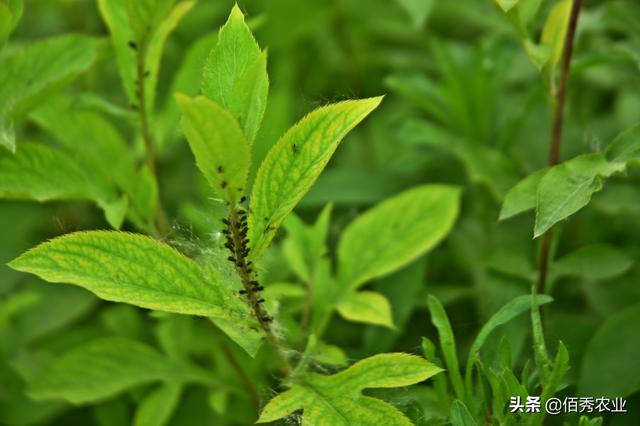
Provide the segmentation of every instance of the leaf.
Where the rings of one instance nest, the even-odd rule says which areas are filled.
[[[612,162],[621,162],[625,163],[633,159],[640,158],[640,123],[619,134],[607,147],[605,153],[608,160]]]
[[[378,325],[394,328],[391,307],[387,298],[379,293],[368,291],[350,293],[341,299],[337,307],[338,312],[346,319],[352,321]]]
[[[458,187],[443,185],[423,185],[406,191],[381,203],[358,217],[350,224],[344,232],[338,248],[339,274],[344,285],[354,288],[371,279],[388,273],[405,265],[435,246],[446,236],[451,229],[458,215],[460,192]]]
[[[553,67],[559,62],[562,56],[571,9],[572,0],[560,0],[551,10],[544,25],[541,36],[541,43],[550,47],[551,53],[549,61],[549,65]]]
[[[500,151],[494,148],[488,147],[458,136],[437,125],[424,120],[416,119],[407,119],[400,125],[398,137],[412,144],[428,146],[455,155],[463,163],[470,182],[485,185],[494,195],[500,201],[509,188],[516,182],[517,176],[511,160]],[[416,88],[409,86],[405,90],[410,91],[415,96]],[[444,106],[440,110],[445,111]],[[430,107],[435,103],[431,102]]]
[[[329,203],[336,205],[364,205],[373,204],[393,195],[405,188],[403,184],[378,171],[367,171],[358,166],[344,166],[337,165],[325,170],[311,189],[300,202],[300,208],[312,208],[321,207]]]
[[[158,202],[158,189],[156,180],[146,163],[138,171],[132,180],[133,185],[129,190],[129,197],[131,201],[131,207],[128,211],[128,219],[139,229],[151,234],[155,231],[155,219]]]
[[[477,422],[476,422],[463,402],[459,400],[455,400],[451,405],[450,413],[451,425],[454,426],[477,426]]]
[[[177,372],[167,358],[148,345],[132,340],[116,337],[105,337],[84,344],[54,358],[51,365],[31,383],[29,395],[36,399],[63,398],[75,404],[91,402],[107,398],[134,386],[175,376]]]
[[[464,398],[464,387],[457,356],[455,340],[447,314],[439,300],[433,296],[429,295],[427,300],[432,322],[437,329],[441,348],[449,373],[448,374],[452,384],[455,394],[457,398]]]
[[[64,200],[79,199],[95,201],[104,211],[109,223],[115,228],[120,228],[126,211],[126,199],[121,199],[115,190],[97,179],[93,181],[91,172],[75,162],[62,152],[43,145],[30,143],[21,143],[15,155],[5,150],[0,150],[0,197],[4,198],[25,199],[31,199],[40,202],[55,200]]]
[[[375,281],[374,289],[384,295],[391,306],[394,328],[368,327],[364,330],[362,348],[367,353],[378,353],[389,351],[401,337],[399,331],[405,328],[409,322],[414,311],[421,304],[424,287],[424,280],[427,262],[419,260],[395,272]]]
[[[214,102],[204,97],[190,98],[179,94],[177,99],[183,113],[182,126],[198,165],[210,184],[224,200],[232,204],[236,203],[245,192],[250,164],[250,147],[248,142],[234,117],[227,111]]]
[[[134,419],[134,426],[163,426],[169,422],[172,414],[179,402],[181,391],[181,386],[174,383],[164,383],[145,396],[138,407]]]
[[[313,281],[316,270],[323,257],[327,252],[326,243],[332,208],[332,204],[327,204],[318,216],[316,222],[312,225],[307,225],[299,218],[294,214],[289,215],[285,221],[284,226],[287,231],[288,237],[283,246],[283,252],[293,270],[303,281],[308,282]]]
[[[495,2],[505,13],[510,11],[512,8],[518,4],[520,0],[494,0]]]
[[[8,5],[0,1],[0,48],[2,48],[7,41],[12,30],[13,15]]]
[[[12,127],[13,121],[20,118],[46,96],[90,67],[95,60],[98,44],[96,39],[78,35],[65,35],[44,40],[14,51],[0,59],[0,144],[15,150],[15,142]]]
[[[414,28],[419,29],[423,26],[425,22],[428,18],[435,4],[435,0],[397,0],[400,5],[406,11],[410,18]]]
[[[61,401],[35,401],[26,394],[27,386],[20,374],[7,362],[4,359],[0,364],[0,381],[2,384],[2,392],[0,392],[0,421],[7,425],[22,425],[46,422],[51,420],[65,410],[65,403]]]
[[[99,11],[109,31],[117,62],[122,83],[130,103],[137,105],[136,86],[136,51],[131,48],[129,43],[135,39],[129,25],[129,20],[127,10],[127,0],[98,0]]]
[[[610,177],[613,173],[625,170],[625,164],[607,162],[602,153],[581,155],[550,169],[542,178],[538,187],[538,192],[536,210],[536,220],[533,238],[537,238],[559,221],[573,214],[588,204],[593,193],[599,191],[602,186],[602,178]]]
[[[256,135],[263,117],[267,103],[268,85],[268,77],[266,67],[266,53],[261,51],[249,28],[245,23],[243,14],[236,4],[233,8],[227,21],[219,33],[217,45],[211,52],[205,64],[202,77],[202,91],[204,95],[231,111],[241,125],[248,140],[252,142]]]
[[[30,117],[44,130],[53,136],[58,144],[67,155],[88,171],[91,177],[91,181],[104,187],[111,187],[116,186],[126,192],[131,194],[131,187],[135,185],[135,161],[126,140],[117,128],[100,113],[76,107],[74,98],[70,96],[57,95],[52,97],[31,112]]]
[[[64,152],[80,166],[90,178],[88,180],[92,187],[90,199],[99,199],[98,203],[105,208],[111,224],[114,228],[119,228],[125,215],[141,230],[148,231],[152,229],[157,199],[157,190],[153,177],[143,168],[137,172],[132,153],[122,135],[115,126],[100,113],[78,107],[73,98],[66,96],[58,95],[51,98],[32,112],[30,116],[42,129],[50,133]],[[119,192],[124,192],[127,197],[121,197]],[[127,199],[131,202],[128,206]]]
[[[136,93],[137,69],[137,55],[143,55],[144,69],[148,74],[144,81],[145,103],[148,111],[153,111],[160,61],[166,40],[178,23],[194,5],[194,1],[181,1],[171,9],[174,0],[98,0],[99,9],[103,19],[109,29],[123,86],[130,102],[136,105],[140,102]],[[136,49],[132,48],[130,42],[135,42]]]
[[[194,334],[193,329],[194,322],[193,318],[187,316],[174,314],[170,314],[163,318],[155,329],[155,335],[164,353],[173,359],[188,359],[188,354],[191,340]]]
[[[89,312],[95,305],[97,300],[92,294],[79,288],[69,286],[63,288],[51,286],[44,286],[38,279],[24,288],[28,289],[29,293],[37,295],[38,299],[37,305],[15,318],[15,326],[24,342],[32,342],[42,338],[70,325]]]
[[[473,367],[475,363],[476,357],[482,347],[490,334],[498,327],[507,323],[519,315],[530,309],[532,305],[532,295],[522,295],[513,299],[501,308],[484,324],[470,348],[465,371],[465,379],[468,393],[471,391],[471,376]],[[544,295],[537,295],[536,300],[537,306],[549,303],[554,300],[550,296]]]
[[[406,386],[420,382],[443,370],[419,357],[401,353],[376,355],[358,362],[342,372],[329,376],[309,372],[288,390],[272,399],[264,408],[257,423],[266,423],[282,418],[298,410],[303,409],[302,420],[303,424],[342,426],[390,425],[411,425],[410,421],[399,411],[391,405],[378,399],[362,395],[361,390],[368,388],[393,387]]]
[[[266,109],[269,83],[267,72],[267,56],[266,52],[262,52],[250,66],[246,70],[242,76],[236,83],[233,89],[233,95],[229,101],[229,110],[238,118],[249,141],[253,142],[259,130]]]
[[[593,336],[584,353],[578,383],[578,395],[595,395],[613,397],[626,397],[640,389],[640,359],[637,355],[637,343],[640,339],[640,304],[636,304],[618,312],[606,319]]]
[[[627,254],[611,245],[603,244],[596,244],[583,247],[575,251],[570,253],[556,261],[551,268],[554,274],[577,276],[589,280],[597,280],[615,277],[624,273],[633,265],[633,261]]]
[[[150,32],[156,28],[169,12],[176,0],[126,0],[127,13],[129,20],[129,24],[137,42],[140,43],[144,42],[146,37],[148,37]]]
[[[29,291],[23,291],[19,292],[13,293],[7,297],[0,300],[0,331],[5,325],[5,324],[15,316],[40,302],[40,296],[38,293]]]
[[[564,377],[569,369],[569,353],[562,341],[558,341],[558,349],[551,372],[547,381],[541,385],[543,390],[540,396],[541,401],[546,401],[558,391]],[[542,424],[542,420],[544,416],[544,412],[534,414],[538,421],[533,421],[533,424]]]
[[[9,24],[10,31],[14,30],[18,24],[23,14],[24,4],[23,0],[0,0],[7,8],[11,16]]]
[[[348,359],[346,354],[339,346],[326,344],[322,342],[317,342],[316,348],[313,353],[313,357],[314,361],[323,364],[335,366],[346,366],[348,363]]]
[[[40,144],[23,143],[15,154],[0,150],[0,195],[4,198],[20,198],[33,199],[40,202],[56,199],[68,199],[90,197],[89,177],[77,164],[61,152]]]
[[[537,171],[529,175],[515,185],[506,195],[503,202],[499,216],[499,220],[504,220],[529,210],[534,209],[536,205],[538,185],[548,170],[546,168]]]
[[[189,96],[195,96],[199,93],[200,87],[200,82],[202,70],[211,45],[215,44],[216,34],[207,34],[192,43],[181,61],[180,67],[175,75],[168,93],[180,93]],[[180,117],[179,107],[174,96],[167,96],[163,110],[160,117],[155,124],[158,135],[156,139],[161,149],[165,149],[171,143],[172,143],[181,136],[178,125]]]
[[[182,19],[192,8],[196,2],[194,1],[180,1],[170,11],[163,20],[159,22],[149,41],[149,45],[145,57],[145,70],[148,74],[145,79],[145,96],[149,111],[153,111],[155,107],[156,87],[160,68],[160,64],[166,41],[170,35]],[[128,0],[132,3],[138,3],[142,0]],[[159,3],[167,3],[167,0],[158,0]],[[170,0],[169,3],[173,3],[175,0]],[[165,16],[162,12],[159,16]]]
[[[37,246],[11,262],[9,266],[20,271],[33,273],[50,282],[74,284],[86,288],[105,300],[128,303],[145,308],[191,315],[199,315],[232,322],[244,332],[244,337],[259,341],[260,335],[251,328],[256,326],[248,307],[222,280],[218,272],[211,268],[206,273],[194,262],[169,246],[142,235],[107,231],[91,231],[68,234]]]
[[[534,64],[538,71],[541,71],[545,65],[549,62],[550,56],[552,52],[549,46],[537,44],[531,40],[527,39],[523,43],[526,52],[530,60]]]
[[[544,0],[518,0],[517,6],[519,14],[523,20],[526,25],[530,25],[537,15]]]
[[[474,354],[480,351],[488,336],[498,327],[507,323],[519,315],[530,309],[531,305],[531,295],[522,295],[515,298],[506,304],[501,308],[484,324],[473,343],[470,350],[470,354]],[[544,295],[537,295],[537,305],[540,306],[554,301],[550,296]]]
[[[273,238],[278,227],[312,185],[326,165],[342,139],[381,102],[382,97],[344,101],[317,109],[303,118],[282,137],[269,152],[259,169],[253,187],[250,207],[252,212],[249,217],[249,239],[252,259],[257,260],[263,253]]]

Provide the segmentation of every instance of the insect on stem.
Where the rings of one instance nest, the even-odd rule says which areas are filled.
[[[273,320],[264,307],[264,298],[260,297],[260,292],[264,289],[255,278],[256,274],[248,257],[250,251],[247,237],[248,227],[246,211],[239,207],[229,206],[229,217],[221,220],[226,228],[223,233],[226,238],[225,246],[233,254],[227,258],[234,264],[243,286],[239,293],[245,296],[259,324],[281,360],[285,377],[289,375],[290,365],[284,349],[279,339],[274,332],[271,324]]]

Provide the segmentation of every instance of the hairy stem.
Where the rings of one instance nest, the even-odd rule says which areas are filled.
[[[138,111],[142,137],[145,148],[146,163],[153,177],[157,181],[157,172],[155,146],[152,135],[146,103],[146,94],[144,82],[148,75],[145,69],[146,47],[146,42],[136,48],[136,94],[138,101],[137,109]],[[165,235],[169,233],[170,227],[167,217],[159,197],[158,197],[155,215],[155,230],[157,235]]]
[[[241,280],[243,287],[242,293],[246,298],[266,337],[274,348],[282,364],[283,374],[285,377],[289,375],[291,368],[283,346],[273,330],[271,323],[274,319],[269,316],[263,305],[264,300],[260,296],[260,292],[264,289],[255,278],[256,275],[253,269],[251,262],[247,260],[249,250],[247,246],[248,241],[246,237],[247,231],[247,222],[246,211],[240,208],[229,206],[229,218],[223,221],[227,227],[224,232],[227,240],[226,246],[232,253],[228,260],[234,262],[236,270]]]
[[[564,47],[560,75],[560,80],[558,89],[556,93],[556,98],[551,139],[551,144],[548,163],[550,167],[558,164],[561,144],[564,119],[564,113],[569,74],[577,25],[580,12],[583,4],[583,0],[573,0]],[[539,293],[544,293],[546,289],[548,273],[549,256],[552,238],[552,233],[550,229],[544,235],[541,243],[539,261],[538,289]]]

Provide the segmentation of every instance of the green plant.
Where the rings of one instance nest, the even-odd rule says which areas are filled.
[[[437,2],[430,0],[333,0],[210,2],[191,0],[78,0],[62,2],[0,0],[0,315],[0,425],[245,425],[253,423],[375,425],[631,425],[640,406],[638,262],[639,165],[640,7],[634,0],[514,0]],[[627,414],[597,409],[549,415],[543,402],[588,397],[626,398]],[[519,411],[517,404],[540,399],[540,412]]]
[[[339,276],[313,285],[312,318],[305,350],[292,370],[289,336],[280,328],[272,309],[267,310],[256,268],[281,224],[317,178],[345,135],[378,105],[382,98],[346,101],[319,108],[299,121],[274,145],[258,169],[251,191],[247,188],[252,146],[266,107],[268,87],[265,52],[259,49],[237,5],[220,31],[216,45],[207,58],[202,77],[202,96],[176,95],[182,114],[182,126],[198,166],[227,210],[223,231],[227,257],[235,271],[217,265],[226,252],[221,248],[209,259],[194,261],[164,243],[142,235],[122,232],[94,231],[72,233],[42,244],[9,263],[16,270],[33,273],[47,281],[80,285],[105,300],[123,302],[158,311],[207,317],[253,357],[265,339],[279,356],[281,381],[289,390],[267,405],[259,421],[271,421],[302,408],[304,422],[329,421],[329,412],[350,412],[331,419],[332,424],[377,423],[409,424],[398,410],[376,399],[331,397],[318,390],[327,386],[327,392],[344,391],[348,383],[357,392],[366,387],[405,386],[425,379],[440,371],[419,357],[390,353],[370,358],[333,377],[310,372],[320,338],[334,309],[348,319],[392,326],[389,303],[379,293],[355,291],[365,282],[399,268],[438,243],[451,228],[457,214],[458,189],[446,186],[420,186],[389,200],[355,220],[343,236],[339,249]],[[172,360],[135,341],[106,339],[74,349],[59,359],[31,387],[36,398],[61,397],[76,403],[97,400],[140,382],[159,380],[166,382],[149,393],[138,409],[137,422],[166,421],[185,384],[194,381],[216,385],[214,379],[183,357]],[[141,170],[143,180],[154,188],[156,172],[150,113],[153,109],[159,57],[165,38],[192,3],[151,2],[126,3],[100,2],[101,8],[112,34],[125,90],[139,114],[140,133],[146,152],[146,164]],[[166,232],[161,205],[155,200],[144,200],[146,218],[139,227],[159,236]],[[22,193],[39,200],[62,197],[48,193],[44,182],[33,181]],[[315,279],[315,268],[327,270],[329,265],[315,253],[310,260],[315,267],[308,280]],[[6,161],[16,163],[27,155],[22,147]],[[127,210],[126,203],[111,224],[118,228]],[[89,198],[95,193],[91,179],[77,183],[86,186]],[[61,179],[79,179],[66,170],[58,170]],[[129,202],[135,206],[142,194],[129,192]],[[19,172],[32,174],[32,170],[16,164]],[[75,191],[57,181],[58,190]],[[60,161],[51,155],[43,161]]]

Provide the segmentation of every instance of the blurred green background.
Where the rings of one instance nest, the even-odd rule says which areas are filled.
[[[316,106],[341,99],[387,94],[381,107],[350,135],[296,212],[309,223],[326,203],[334,203],[329,245],[333,247],[346,224],[364,209],[404,189],[425,182],[448,182],[464,187],[463,211],[450,237],[431,254],[374,286],[391,300],[398,331],[334,320],[328,333],[331,343],[341,346],[352,360],[391,349],[419,352],[420,336],[436,336],[426,309],[426,294],[435,294],[446,306],[463,355],[472,337],[491,314],[516,295],[528,293],[536,272],[537,241],[532,239],[533,216],[528,214],[500,223],[496,220],[504,195],[519,179],[547,165],[552,106],[544,80],[525,52],[512,25],[490,0],[259,0],[239,2],[259,42],[269,53],[270,96],[264,124],[254,146],[259,160],[289,125]],[[10,270],[4,264],[40,241],[74,230],[109,228],[102,215],[93,205],[81,202],[38,203],[2,200],[0,210],[0,424],[111,425],[128,416],[140,392],[92,406],[76,408],[60,402],[35,403],[23,393],[27,382],[53,357],[76,344],[100,335],[120,335],[153,342],[154,316],[132,307],[101,302],[81,289],[40,283],[36,278]],[[553,304],[545,309],[546,336],[552,352],[560,339],[569,347],[572,368],[567,379],[566,395],[574,395],[585,380],[592,391],[629,397],[628,409],[640,413],[640,267],[640,174],[634,172],[612,179],[587,208],[562,225],[553,255],[556,260],[580,248],[598,246],[591,262],[552,267]],[[588,1],[582,14],[571,76],[562,159],[602,149],[617,133],[640,121],[640,3],[634,0]],[[64,90],[76,99],[101,111],[128,136],[134,132],[105,27],[93,0],[26,0],[23,18],[2,54],[42,38],[72,32],[104,38],[98,61]],[[168,113],[154,123],[167,135],[159,149],[160,196],[170,216],[173,231],[168,240],[185,251],[200,251],[217,242],[221,211],[193,163],[192,156],[178,129],[177,112]],[[158,102],[165,112],[175,108],[171,95],[178,75],[189,85],[198,85],[197,75],[181,74],[181,64],[207,53],[233,2],[200,0],[169,38],[161,67]],[[171,423],[176,425],[243,424],[244,420],[217,413],[206,393],[196,388],[188,390]],[[495,349],[502,337],[510,342],[517,367],[531,356],[528,318],[524,316],[491,337]],[[266,283],[294,279],[277,242],[264,279]],[[217,354],[209,354],[208,329],[197,330],[193,352],[217,366]],[[404,409],[419,424],[427,424],[431,412],[428,394],[421,403],[412,402]],[[46,142],[50,137],[27,119],[16,126],[19,138]],[[614,425],[637,425],[638,414],[607,419]],[[532,28],[539,33],[545,14],[554,2],[546,1]],[[109,104],[96,104],[96,95],[107,100]],[[403,404],[401,394],[393,394],[396,403]]]

